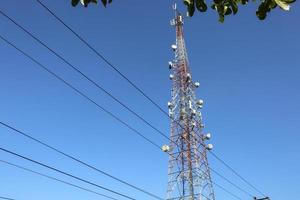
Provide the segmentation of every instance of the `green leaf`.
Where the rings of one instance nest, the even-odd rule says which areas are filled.
[[[285,2],[291,4],[297,1],[295,0],[284,0]]]
[[[289,3],[285,2],[287,1],[279,0],[275,0],[276,4],[282,9],[287,11],[290,10],[290,6]]]
[[[262,2],[258,8],[257,12],[256,13],[257,17],[261,20],[264,20],[266,18],[268,10],[268,6],[267,8],[268,5],[266,1]]]
[[[220,4],[218,5],[216,5],[216,9],[219,15],[219,22],[223,23],[225,19],[225,9],[224,5]]]
[[[187,7],[187,11],[189,16],[192,17],[193,16],[195,11],[195,7],[194,0],[184,0],[184,3]]]
[[[228,15],[232,14],[232,12],[231,8],[227,7],[226,6],[224,15]]]
[[[195,6],[193,5],[194,6],[189,6],[188,9],[188,14],[191,18],[194,14],[195,10]]]
[[[86,8],[90,2],[90,0],[83,0],[83,4]]]
[[[185,0],[183,1],[186,6],[190,6],[193,2],[193,0]]]
[[[216,4],[213,3],[211,6],[211,7],[213,10],[217,10]]]
[[[96,3],[97,5],[97,0],[71,0],[72,7],[73,5],[74,7],[78,5],[79,1],[80,2],[82,3],[84,7],[86,7],[90,4],[88,3]]]
[[[80,0],[72,0],[71,3],[73,7],[77,6]]]
[[[101,0],[103,5],[104,5],[105,8],[108,2],[106,1],[108,0]]]
[[[243,4],[243,5],[247,4],[250,0],[213,0],[213,4],[212,2],[211,7],[214,11],[215,9],[219,16],[219,21],[223,23],[225,19],[225,16],[233,14],[237,14],[239,10],[239,4]],[[256,12],[257,17],[261,20],[264,20],[269,12],[274,9],[278,6],[282,9],[285,10],[289,10],[290,8],[290,4],[294,3],[297,0],[260,0],[261,2]],[[193,16],[195,12],[196,8],[199,12],[206,12],[208,7],[206,6],[208,6],[205,0],[183,0],[184,5],[187,7],[187,11],[189,16]],[[90,3],[97,3],[98,0],[71,0],[71,2],[72,6],[76,7],[80,1],[86,8]],[[101,0],[103,6],[105,7],[109,4],[114,0]],[[252,2],[257,1],[255,0],[251,0]]]
[[[241,0],[241,2],[244,6],[245,5],[248,3],[248,0]]]
[[[232,0],[229,2],[229,6],[230,5],[234,15],[238,12],[238,6],[236,2]]]
[[[214,0],[214,3],[217,4],[221,4],[223,0]]]
[[[207,6],[204,0],[196,0],[196,8],[201,12],[206,12],[207,10]]]

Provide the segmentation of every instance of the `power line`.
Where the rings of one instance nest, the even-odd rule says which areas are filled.
[[[134,198],[127,195],[121,193],[108,188],[92,182],[85,179],[79,177],[66,172],[58,169],[54,167],[44,164],[40,162],[24,156],[8,150],[0,147],[0,150],[7,153],[12,155],[23,159],[41,166],[64,175],[75,179],[93,186],[97,187],[101,189],[115,194],[131,200],[138,200]]]
[[[95,48],[73,29],[64,21],[59,17],[48,7],[42,2],[40,0],[36,0],[37,2],[55,18],[62,24],[71,32],[81,41],[92,51],[101,59],[111,68],[116,72],[133,87],[141,94],[147,99],[165,115],[169,118],[170,118],[167,112],[160,106],[139,87],[134,83],[116,67]],[[252,184],[244,178],[231,167],[222,160],[216,156],[213,152],[211,152],[214,157],[215,157],[221,162],[242,180],[256,191],[265,196],[263,193]],[[165,133],[164,136],[166,136]]]
[[[95,194],[99,196],[114,200],[118,200],[118,199],[105,195],[89,189],[82,187],[66,181],[50,176],[24,167],[19,165],[14,164],[10,162],[2,160],[0,160],[0,162],[4,163],[5,164],[22,170],[25,171],[47,178],[53,180],[57,182],[63,183],[63,184],[71,186],[84,191]]]
[[[102,109],[104,108],[102,107],[94,101],[92,100],[77,89],[75,88],[63,79],[47,68],[32,57],[27,54],[23,51],[7,40],[2,36],[0,34],[0,38],[13,47],[37,64],[49,73],[53,75],[72,89],[74,90],[82,96],[89,100],[90,101]],[[119,118],[115,118],[115,115],[112,115],[113,117],[122,123],[129,128],[149,142],[154,146],[159,149],[161,150],[160,146],[148,139],[149,138],[144,137],[142,133],[137,131],[129,125],[124,122],[120,119]],[[233,184],[235,187],[239,189],[239,188],[237,185]],[[111,114],[109,111],[105,110],[105,112],[108,112],[111,116]],[[228,181],[228,179],[224,179],[227,181]],[[199,152],[198,148],[197,151]],[[210,169],[212,170],[211,166]],[[219,174],[218,172],[217,176]],[[220,177],[223,178],[223,176]],[[172,142],[170,139],[169,140]],[[202,154],[201,151],[200,153]]]
[[[39,0],[35,0],[54,17],[61,23],[70,31],[81,41],[89,48],[100,58],[106,63],[120,75],[126,80],[137,90],[145,97],[154,105],[164,113],[167,117],[171,119],[167,112],[166,112],[152,99],[147,95],[135,84],[127,77],[116,67],[109,61],[98,51],[89,43],[81,36],[74,30],[69,26],[59,17],[49,8],[43,3]],[[121,102],[116,98],[112,96],[112,95],[105,91],[105,93],[112,97],[112,98],[124,107],[141,120],[166,139],[172,142],[168,136],[160,130],[147,121],[142,117],[123,103]],[[17,24],[21,29],[25,29],[18,25]],[[179,123],[177,125],[181,126]]]
[[[18,165],[12,163],[7,161],[1,160],[0,161],[1,162],[10,166],[26,171],[40,176],[43,177],[59,182],[76,188],[92,193],[103,197],[115,200],[119,200],[112,197],[107,196],[89,189],[84,188],[80,186],[67,182],[60,179],[58,179],[54,177],[41,173],[25,167]],[[12,200],[16,200],[14,199],[6,198],[2,197],[0,197],[0,199]],[[200,194],[200,195],[209,200],[210,199],[206,196],[202,194]]]
[[[6,197],[0,197],[0,199],[9,200],[17,200],[15,199],[14,199]]]
[[[52,49],[33,34],[6,14],[2,11],[0,9],[0,14],[1,14],[27,34],[36,41],[47,49],[71,68],[78,73],[95,86],[122,106],[127,110],[138,118],[154,130],[159,134],[165,138],[168,139],[168,136],[164,133],[154,126],[144,118],[136,112],[130,108],[124,103],[114,96],[108,91],[106,90],[101,86],[93,80],[87,76],[87,75],[77,68],[58,53]]]
[[[239,200],[242,200],[242,198],[236,195],[225,188],[219,184],[211,180],[211,183],[216,186],[220,188],[222,190],[235,198]],[[233,186],[237,186],[236,185],[232,183]],[[196,173],[199,175],[201,174]],[[252,195],[249,196],[252,197]],[[213,171],[211,168],[210,169]]]
[[[81,75],[96,86],[98,88],[104,92],[129,111],[149,126],[159,134],[168,140],[168,141],[173,142],[167,135],[155,127],[138,114],[107,91],[104,89],[98,84],[87,76],[68,61],[63,57],[55,51],[52,49],[46,44],[39,39],[25,28],[10,17],[2,11],[0,9],[0,14],[1,14],[18,27],[23,31],[26,33],[40,44],[46,48],[65,63],[70,67]],[[86,96],[69,84],[66,81],[59,77],[60,80],[67,84],[78,92],[83,96],[83,95],[89,99],[91,99]],[[21,51],[22,53],[38,64],[35,59],[33,59],[25,53],[26,52]],[[151,143],[160,149],[160,146],[156,145],[155,143],[151,141]],[[2,37],[8,43],[16,48],[17,47],[6,40]],[[56,76],[58,79],[58,76],[52,72],[50,72],[51,74]],[[49,69],[45,69],[44,65],[43,68],[49,72]],[[105,108],[101,107],[102,111]],[[106,109],[105,112],[109,112]],[[95,104],[94,100],[93,103]],[[142,138],[143,136],[145,140],[145,138],[143,135]],[[149,139],[146,140],[150,141]]]
[[[213,183],[213,184],[221,189],[232,196],[237,199],[241,200],[243,199],[239,197],[228,190],[222,186],[214,182]]]
[[[131,130],[136,134],[143,138],[145,140],[153,145],[157,148],[161,149],[159,145],[154,142],[143,135],[142,133],[135,129],[127,123],[126,122],[122,120],[111,112],[103,107],[99,104],[90,98],[85,94],[73,86],[61,77],[39,62],[31,56],[25,52],[9,41],[1,35],[0,36],[0,37],[3,41],[11,46],[17,50],[25,56],[35,63],[41,68],[47,72],[52,75],[57,79],[62,82],[77,93],[78,94],[86,99],[90,102],[95,105],[101,110]]]
[[[159,149],[161,149],[159,145],[154,142],[146,137],[140,132],[135,129],[127,123],[122,120],[118,117],[103,107],[101,106],[93,100],[77,89],[62,78],[50,70],[42,64],[26,53],[10,42],[1,35],[0,34],[0,38],[5,42],[13,47],[31,60],[35,63],[40,67],[45,70],[52,75],[82,96],[95,105],[103,111],[108,114],[115,119],[131,130],[138,135],[150,143],[154,146]],[[120,182],[135,189],[140,191],[153,197],[160,200],[163,199],[149,192],[120,179],[105,172],[76,158],[65,153],[51,146],[20,131],[2,122],[0,122],[3,125],[27,137],[61,154],[68,157],[73,160],[80,163],[109,177],[119,181]]]
[[[237,185],[231,181],[221,174],[215,170],[210,167],[209,167],[212,172],[213,172],[223,179],[227,182],[234,186],[235,187],[239,190],[241,191],[247,195],[251,197],[253,197],[253,195],[252,195],[248,192]]]
[[[7,124],[0,121],[0,124],[12,130],[16,133],[18,133],[25,137],[42,145],[64,156],[72,160],[89,168],[108,177],[113,179],[126,185],[132,188],[150,196],[156,199],[161,200],[165,200],[143,189],[133,185],[110,174],[85,162],[58,149],[38,139],[34,138],[34,137],[19,130]]]
[[[116,72],[125,80],[134,88],[147,99],[156,107],[169,118],[169,117],[168,113],[165,112],[161,106],[160,106],[141,89],[134,83],[124,74],[115,66],[106,58],[97,50],[81,36],[73,29],[69,26],[59,17],[43,3],[39,0],[36,1],[44,8],[54,17],[61,23],[70,31],[81,41],[91,50],[101,59],[112,69]]]
[[[46,48],[59,58],[74,70],[77,72],[89,81],[94,84],[94,85],[105,93],[133,114],[146,124],[149,126],[158,133],[165,138],[170,141],[173,142],[167,135],[155,127],[149,122],[130,108],[125,104],[115,97],[109,92],[102,87],[78,69],[68,61],[59,54],[52,49],[35,36],[30,32],[7,15],[3,12],[0,9],[0,13],[7,18],[17,26],[25,32],[35,40]],[[256,190],[260,192],[262,194],[261,192],[235,171],[233,170],[234,173],[240,178]],[[226,167],[230,167],[231,171],[232,169],[232,168],[226,164]],[[224,161],[221,163],[225,163]]]
[[[12,127],[9,125],[0,121],[0,124],[24,136],[29,139],[34,141],[61,154],[67,157],[91,168],[101,173],[103,173],[103,171],[102,171],[79,160],[78,159],[71,156],[41,141],[13,127]],[[248,193],[244,190],[240,188],[225,177],[216,171],[212,169],[210,169],[228,182],[242,191],[243,191],[251,197],[252,197],[251,194]],[[218,184],[212,181],[213,184],[220,188],[234,197],[238,199],[242,199]],[[107,174],[107,176],[111,177],[111,175],[110,175],[104,172],[105,175]],[[163,198],[157,197],[160,199],[162,199]],[[171,156],[173,155],[168,154]]]
[[[267,195],[265,195],[258,189],[252,184],[244,178],[237,172],[224,161],[214,153],[212,152],[210,153],[219,161],[223,164],[229,169],[237,176],[251,187],[256,191],[262,195],[265,196]]]
[[[85,191],[93,193],[98,195],[102,196],[104,195],[100,194],[97,192],[93,191],[89,189],[84,188],[80,186],[78,186],[74,184],[61,180],[54,177],[52,177],[48,175],[43,174],[39,172],[26,168],[19,165],[13,164],[13,163],[2,160],[0,160],[0,162],[1,162],[14,167],[17,168],[21,169],[25,171],[30,172],[37,175],[48,178],[52,180],[66,184],[71,186],[74,187],[78,188]],[[210,199],[206,196],[202,194],[200,194],[200,195],[209,200]],[[110,198],[115,200],[117,200],[118,199]],[[111,198],[107,197],[105,194],[104,197]],[[1,200],[1,196],[0,198]],[[9,200],[11,200],[10,198]]]

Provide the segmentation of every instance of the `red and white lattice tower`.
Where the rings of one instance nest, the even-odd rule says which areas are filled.
[[[176,28],[176,44],[172,45],[172,48],[175,53],[175,59],[168,64],[171,71],[170,79],[172,80],[172,99],[168,104],[171,121],[171,133],[170,137],[171,141],[169,146],[164,146],[163,150],[169,152],[168,184],[166,200],[215,200],[207,157],[207,150],[211,150],[212,146],[211,144],[206,145],[206,140],[210,140],[210,134],[204,134],[203,131],[204,126],[202,120],[202,116],[200,111],[203,105],[203,100],[197,99],[195,93],[195,89],[199,87],[199,82],[193,82],[189,66],[183,33],[183,18],[174,5],[175,15],[175,19],[171,20],[171,25]]]

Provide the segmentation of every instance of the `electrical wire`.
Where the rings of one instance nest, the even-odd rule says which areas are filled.
[[[73,29],[69,26],[59,17],[49,8],[43,3],[39,0],[36,1],[45,9],[62,24],[70,31],[81,41],[92,51],[101,59],[112,69],[117,73],[125,80],[134,88],[147,99],[156,107],[162,112],[166,114],[169,119],[168,113],[165,112],[161,106],[160,106],[141,89],[123,73],[106,58],[94,47],[89,43]]]
[[[133,185],[104,171],[81,160],[56,148],[40,140],[33,137],[32,136],[9,125],[0,121],[0,124],[4,126],[25,137],[42,145],[70,159],[95,171],[124,184],[132,188],[150,196],[156,199],[160,200],[164,200],[164,199],[153,194],[143,189]]]
[[[15,199],[14,199],[6,197],[0,197],[0,199],[9,200],[17,200]]]
[[[267,196],[263,193],[252,184],[244,178],[231,167],[224,161],[220,158],[213,152],[210,153],[214,156],[212,157],[214,157],[229,169],[237,176],[246,183],[250,186],[256,191],[262,195],[265,196]]]
[[[242,198],[236,195],[232,192],[231,192],[219,184],[214,181],[210,180],[212,185],[219,187],[219,188],[233,197],[239,200],[242,200]],[[206,173],[204,171],[200,169],[201,172],[204,173]],[[197,173],[197,175],[201,176],[201,175]],[[251,194],[250,197],[252,198]],[[233,185],[235,186],[234,183]]]
[[[26,29],[0,10],[0,13],[7,18],[17,26],[27,33],[30,36],[34,39],[39,43],[45,47],[55,55],[63,61],[74,70],[77,72],[89,81],[94,84],[94,85],[105,93],[112,98],[121,105],[145,123],[162,136],[172,142],[167,135],[155,127],[149,122],[130,108],[125,104],[115,97],[109,92],[102,87],[78,69],[68,61],[59,54],[53,50],[39,39]],[[231,170],[232,171],[240,178],[253,188],[258,191],[262,194],[264,193],[262,193],[245,179],[241,176],[234,170],[230,167]],[[227,164],[224,166],[229,167]],[[222,163],[225,164],[224,160]],[[37,1],[41,3],[41,2],[37,0]],[[40,4],[43,5],[45,4]]]
[[[66,156],[71,159],[81,163],[81,164],[84,163],[84,165],[89,166],[91,165],[89,165],[63,152],[35,138],[13,127],[5,123],[1,122],[0,123],[1,124],[6,127],[14,131],[15,132],[20,134],[31,140],[32,140],[57,152],[65,156]],[[237,196],[227,190],[223,187],[216,183],[211,180],[212,183],[231,195],[236,198]],[[214,170],[212,169],[210,169],[214,172],[218,174],[224,179],[226,180],[234,186],[239,187],[237,186],[231,182],[227,179]],[[169,153],[168,153],[171,157],[175,158],[174,156]],[[200,171],[205,173],[204,171],[200,169]],[[242,191],[244,190],[240,188],[241,192]],[[99,171],[98,170],[98,169],[93,169],[95,170]],[[247,194],[248,194],[246,191],[244,192]],[[251,197],[252,197],[250,194],[248,195]],[[241,199],[239,196],[238,199]],[[102,173],[101,170],[100,173]],[[107,175],[110,176],[112,175]],[[95,167],[93,167],[91,166],[93,168]]]
[[[234,183],[218,172],[210,167],[209,168],[209,169],[223,179],[227,182],[231,184],[232,186],[236,187],[236,188],[244,193],[250,197],[253,198],[253,195],[252,195],[248,192],[240,187]]]
[[[59,17],[47,6],[42,2],[40,0],[36,0],[39,4],[55,18],[62,24],[71,32],[81,41],[92,51],[101,59],[111,68],[116,72],[143,96],[147,99],[165,115],[169,118],[171,118],[170,117],[166,111],[151,98],[139,87],[134,83],[124,74],[106,58],[94,47],[88,42],[65,22]],[[235,170],[231,167],[228,164],[218,157],[212,152],[209,152],[229,169],[237,176],[256,191],[265,197],[264,193],[263,193],[252,184],[243,177]]]
[[[221,189],[235,198],[240,200],[244,200],[243,199],[234,194],[222,186],[214,182],[213,184]]]
[[[114,96],[108,91],[106,90],[101,86],[76,67],[68,61],[62,56],[58,53],[52,49],[46,44],[43,42],[32,33],[25,28],[10,17],[1,10],[0,9],[0,14],[6,18],[18,27],[36,41],[47,49],[57,57],[61,60],[72,69],[82,76],[91,83],[103,92],[110,97],[119,104],[146,124],[154,130],[159,134],[168,140],[168,136],[157,128],[136,112],[130,108],[124,103]]]
[[[4,164],[20,169],[24,171],[26,171],[34,174],[37,175],[53,180],[57,182],[63,183],[63,184],[71,186],[84,191],[95,194],[99,196],[114,200],[118,200],[118,199],[102,194],[93,190],[88,189],[74,184],[60,179],[56,178],[52,176],[47,175],[33,170],[16,164],[14,164],[10,162],[2,160],[0,160],[0,162],[2,162]]]
[[[100,185],[92,182],[88,180],[84,179],[69,173],[58,169],[54,167],[50,166],[40,162],[24,156],[11,151],[0,147],[0,150],[9,154],[20,158],[24,160],[26,160],[32,163],[34,163],[43,167],[59,173],[72,178],[88,184],[96,187],[101,189],[115,194],[128,199],[133,200],[138,200],[134,198],[124,194]]]
[[[15,48],[16,49],[24,55],[30,59],[41,67],[48,72],[53,75],[61,81],[65,83],[68,86],[74,90],[82,96],[86,98],[94,104],[101,108],[102,110],[102,107],[94,101],[92,100],[77,89],[75,88],[63,79],[47,68],[32,57],[27,54],[23,51],[7,40],[2,36],[0,34],[0,38],[8,44]],[[128,127],[140,136],[142,137],[153,145],[160,150],[161,150],[160,146],[155,143],[147,138],[145,138],[141,132],[136,132],[136,130],[127,124],[125,125]],[[118,118],[113,117],[116,119],[124,124],[123,121]],[[204,154],[197,149],[198,152],[203,155]],[[111,113],[109,111],[105,110],[105,112]],[[236,188],[240,188],[236,185],[235,186]],[[212,169],[210,166],[209,169]],[[171,142],[173,141],[169,139]],[[170,155],[169,152],[168,154]],[[225,180],[227,181],[226,178]]]
[[[154,142],[143,135],[142,133],[135,129],[127,123],[108,110],[103,107],[95,101],[90,98],[85,94],[73,86],[61,77],[39,62],[31,56],[25,52],[9,41],[1,35],[0,36],[0,37],[3,41],[11,46],[35,63],[41,68],[50,74],[73,90],[78,94],[86,99],[90,102],[95,105],[101,110],[131,130],[136,134],[141,137],[145,140],[153,145],[157,148],[161,149],[159,145]]]

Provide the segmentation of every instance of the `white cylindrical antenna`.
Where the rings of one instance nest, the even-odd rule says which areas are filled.
[[[169,69],[172,69],[173,65],[173,62],[169,61],[168,63],[169,67]]]
[[[191,74],[189,73],[187,73],[187,80],[190,80],[191,78]]]
[[[189,99],[189,109],[192,109],[192,103]]]
[[[174,79],[174,75],[172,74],[171,73],[169,77],[171,81],[172,80]]]
[[[170,109],[169,111],[169,117],[173,119],[174,115],[174,114]]]
[[[177,10],[177,4],[175,2],[173,5],[173,10]]]

